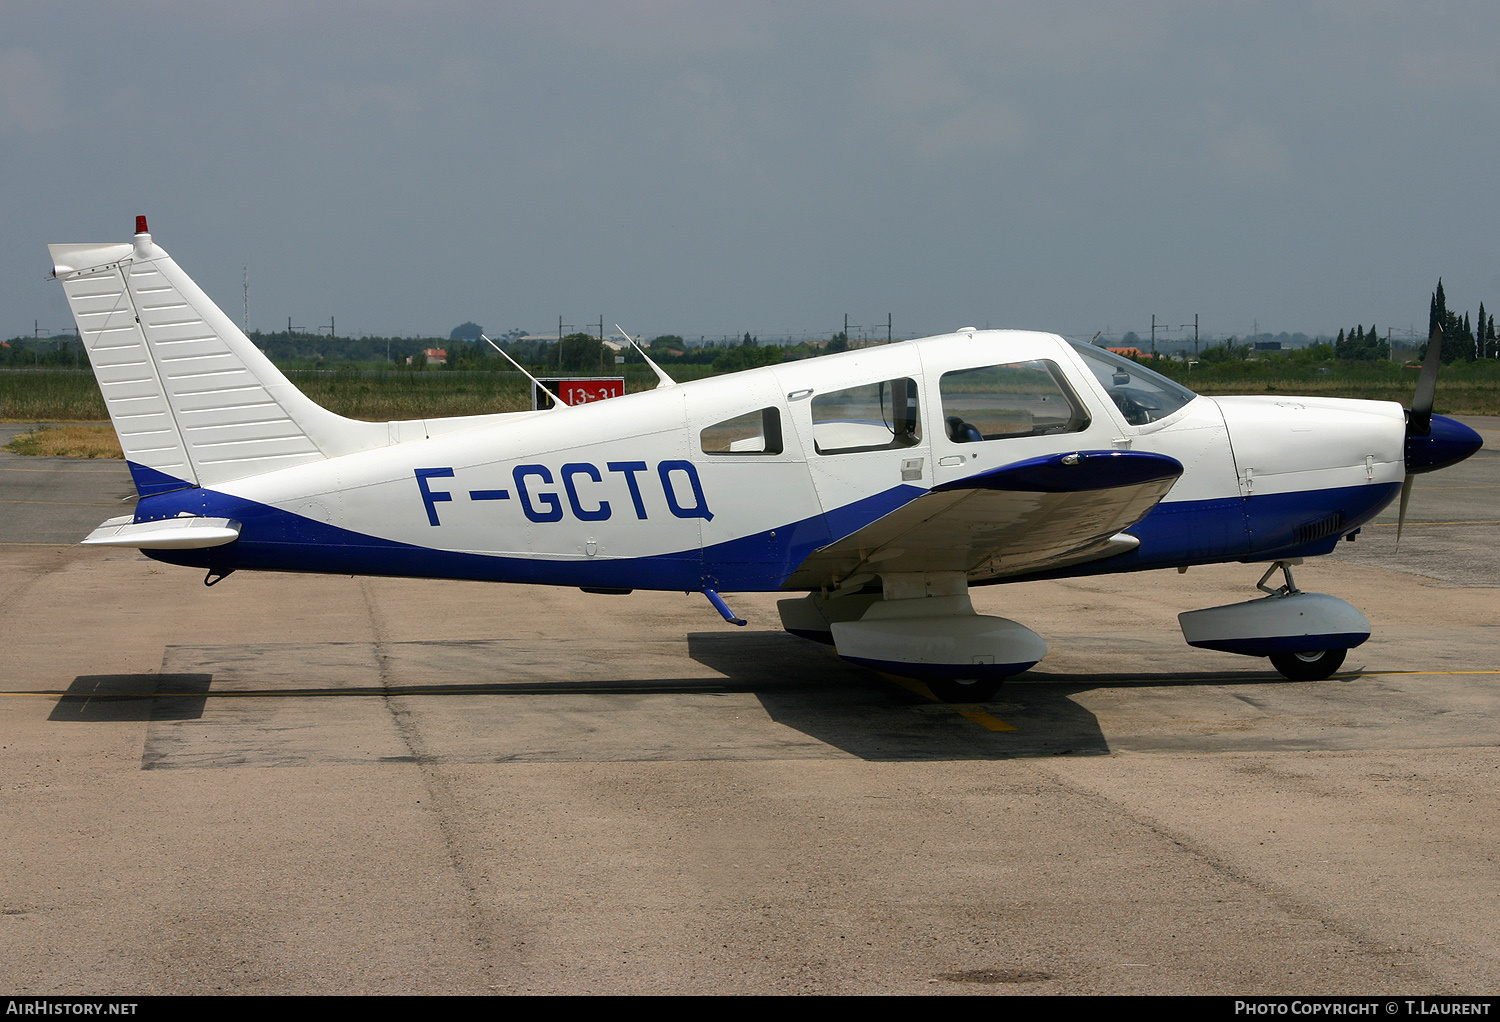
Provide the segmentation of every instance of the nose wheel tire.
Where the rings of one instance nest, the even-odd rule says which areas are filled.
[[[1347,653],[1347,649],[1338,649],[1303,653],[1274,654],[1269,657],[1272,664],[1286,679],[1297,681],[1310,681],[1326,679],[1336,672],[1343,663]]]

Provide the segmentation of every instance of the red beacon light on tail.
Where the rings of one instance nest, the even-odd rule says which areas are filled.
[[[141,234],[149,233],[147,222],[147,218],[143,215],[138,215],[135,219],[136,225],[135,234]]]

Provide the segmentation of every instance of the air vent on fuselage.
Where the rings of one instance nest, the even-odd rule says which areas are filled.
[[[1345,517],[1343,511],[1338,511],[1313,521],[1297,525],[1294,531],[1295,541],[1299,545],[1328,537],[1340,533],[1344,527]]]

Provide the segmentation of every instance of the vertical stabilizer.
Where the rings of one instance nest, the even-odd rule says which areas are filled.
[[[298,391],[152,239],[140,217],[133,244],[49,246],[56,276],[62,283],[110,415],[139,491],[144,495],[188,485],[206,486],[388,444],[388,426],[347,419],[329,412]]]

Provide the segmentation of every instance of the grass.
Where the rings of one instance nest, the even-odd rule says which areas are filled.
[[[359,373],[347,372],[290,371],[287,378],[312,400],[338,414],[367,421],[378,421],[470,415],[530,409],[529,383],[517,373],[456,373],[439,371]]]
[[[1419,370],[1387,362],[1324,365],[1277,362],[1234,361],[1195,368],[1190,376],[1183,373],[1179,365],[1167,364],[1172,376],[1202,395],[1219,396],[1239,394],[1302,395],[1392,401],[1407,406],[1413,398]],[[1437,385],[1435,411],[1444,414],[1473,415],[1500,415],[1500,367],[1493,359],[1471,363],[1454,363],[1443,367]]]
[[[108,418],[102,397],[91,372],[84,370],[41,370],[37,371],[0,371],[0,421],[102,421]]]
[[[72,424],[61,426],[40,426],[30,432],[16,436],[5,448],[17,454],[36,456],[122,459],[123,455],[117,436],[110,425]]]
[[[1308,380],[1286,379],[1242,379],[1230,382],[1193,380],[1187,384],[1197,392],[1209,396],[1248,394],[1353,398],[1396,402],[1404,406],[1410,405],[1415,391],[1416,373],[1411,373],[1409,379],[1378,381],[1360,381],[1330,377]],[[1460,415],[1500,415],[1500,380],[1469,380],[1439,377],[1434,409],[1439,414]]]
[[[338,414],[368,421],[433,418],[530,409],[529,383],[518,373],[478,373],[430,371],[320,371],[290,370],[285,375],[312,400]],[[87,371],[46,371],[0,372],[0,421],[107,421],[108,415],[93,375]],[[627,391],[634,392],[655,387],[656,379],[645,367],[628,366]],[[683,373],[678,379],[697,378],[695,373]]]
[[[419,371],[291,370],[287,377],[314,401],[339,414],[368,421],[432,418],[529,409],[529,383],[518,373]],[[1206,395],[1256,394],[1361,398],[1410,404],[1418,372],[1394,364],[1344,365],[1320,372],[1317,366],[1251,362],[1232,362],[1200,367],[1180,379],[1193,390]],[[0,371],[0,422],[107,422],[107,412],[91,372],[71,370]],[[1500,366],[1493,361],[1445,366],[1439,381],[1435,410],[1443,414],[1500,415]],[[121,457],[111,429],[104,427],[73,426],[19,436],[8,448],[17,452],[83,457]],[[655,387],[655,379],[644,366],[625,366],[629,392]],[[708,366],[682,366],[669,369],[681,382],[713,374]]]

